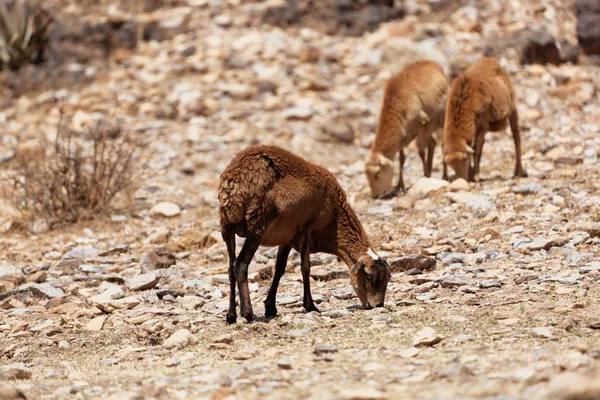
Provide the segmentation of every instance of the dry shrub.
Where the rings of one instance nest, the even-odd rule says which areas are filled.
[[[111,120],[103,119],[89,127],[83,136],[67,126],[61,117],[54,142],[50,144],[51,150],[41,159],[21,158],[17,157],[18,162],[11,175],[11,182],[16,191],[16,200],[18,207],[37,218],[45,218],[52,226],[63,223],[72,223],[106,214],[116,196],[130,188],[134,180],[133,162],[139,146],[128,134],[122,132]]]

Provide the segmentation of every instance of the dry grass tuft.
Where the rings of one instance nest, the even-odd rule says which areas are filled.
[[[140,145],[113,123],[112,119],[107,117],[88,127],[84,133],[76,133],[61,117],[54,142],[48,144],[47,149],[42,155],[36,153],[34,158],[28,157],[15,157],[16,164],[7,178],[13,190],[13,201],[18,208],[37,219],[45,218],[51,226],[87,220],[104,215],[111,211],[111,204],[117,195],[131,189],[134,179],[133,163]]]

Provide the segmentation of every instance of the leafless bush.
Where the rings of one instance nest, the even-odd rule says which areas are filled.
[[[34,160],[20,157],[11,177],[11,182],[17,194],[16,198],[19,208],[29,212],[38,218],[45,217],[51,225],[70,223],[93,218],[109,211],[111,203],[117,195],[129,189],[133,181],[133,161],[139,146],[126,134],[120,131],[111,121],[102,120],[89,127],[83,136],[67,126],[61,117],[55,141],[43,159]]]

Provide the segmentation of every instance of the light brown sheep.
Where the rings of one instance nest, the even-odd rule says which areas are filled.
[[[403,168],[405,159],[404,148],[416,139],[423,166],[425,176],[430,177],[432,172],[434,154],[436,143],[433,133],[443,127],[448,81],[441,65],[432,61],[419,61],[408,66],[401,72],[390,79],[385,85],[383,101],[374,142],[365,164],[366,174],[373,197],[391,197],[401,190],[405,192],[403,177]],[[393,189],[394,159],[399,151],[400,172],[397,184]],[[444,178],[447,171],[444,164]]]
[[[516,151],[515,177],[526,177],[527,173],[523,168],[521,160],[521,142],[514,88],[507,73],[495,58],[485,57],[472,64],[452,83],[446,108],[446,117],[444,125],[444,143],[443,147],[444,161],[452,167],[458,177],[472,181],[478,177],[485,133],[489,131],[502,131],[510,124]],[[471,166],[471,154],[474,159]]]
[[[251,146],[236,155],[221,176],[218,192],[221,232],[227,247],[229,258],[230,301],[227,322],[232,324],[237,319],[235,295],[236,281],[239,290],[241,316],[250,321],[254,318],[248,288],[248,267],[259,245],[279,247],[272,286],[265,301],[265,317],[276,317],[276,294],[279,282],[284,273],[289,253],[293,247],[301,254],[301,266],[304,288],[304,308],[308,311],[318,311],[312,299],[310,288],[310,253],[323,252],[337,255],[351,268],[351,282],[362,304],[367,308],[383,306],[387,284],[391,275],[388,263],[374,253],[367,235],[355,213],[347,201],[345,193],[332,174],[325,169],[309,162],[281,148],[273,146]],[[235,255],[235,234],[246,238],[240,253]]]

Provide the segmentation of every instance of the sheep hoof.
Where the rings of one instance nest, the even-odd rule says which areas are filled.
[[[520,178],[519,177],[523,178],[528,177],[528,174],[526,170],[524,169],[523,169],[519,172],[520,171],[515,172],[514,176],[512,177],[516,178]]]
[[[313,304],[306,306],[305,304],[304,308],[305,308],[307,313],[310,312],[315,312],[320,313],[320,310]]]
[[[235,312],[234,313],[230,313],[228,312],[226,316],[226,320],[227,324],[233,324],[236,322],[237,318],[237,316]]]
[[[254,318],[254,314],[252,312],[248,312],[250,313],[242,314],[242,317],[246,319],[247,322],[252,322]]]
[[[268,318],[273,318],[277,316],[277,310],[275,306],[273,305],[265,305],[265,317]]]

